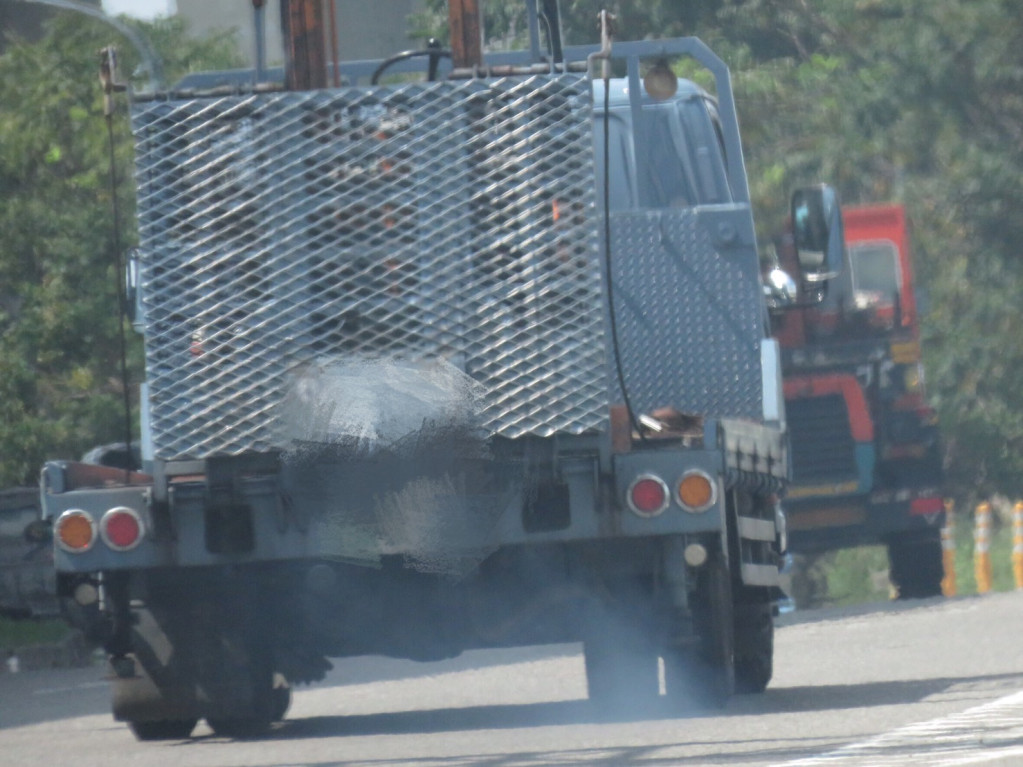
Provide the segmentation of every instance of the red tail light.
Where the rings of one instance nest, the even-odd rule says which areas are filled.
[[[137,512],[127,507],[115,507],[106,512],[101,521],[100,526],[101,535],[105,543],[112,549],[119,551],[125,551],[135,548],[141,541],[145,532],[144,525],[141,518]]]
[[[910,515],[936,514],[944,510],[944,500],[940,497],[922,497],[911,500],[910,505]]]
[[[661,513],[667,508],[670,496],[667,484],[661,479],[655,475],[645,474],[636,478],[630,486],[627,495],[627,501],[630,508],[633,512],[642,517],[652,517]]]

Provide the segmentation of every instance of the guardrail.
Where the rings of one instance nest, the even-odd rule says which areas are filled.
[[[39,495],[37,488],[0,489],[0,608],[33,616],[54,615],[58,612],[55,584],[55,572],[52,559],[52,547],[45,541],[32,542],[25,538],[25,528],[31,522],[40,518]]]

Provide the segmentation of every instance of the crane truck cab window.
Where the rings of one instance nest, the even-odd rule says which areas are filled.
[[[886,305],[891,306],[896,302],[901,286],[901,277],[896,246],[890,241],[885,240],[852,245],[849,252],[854,301],[857,309],[866,309]]]

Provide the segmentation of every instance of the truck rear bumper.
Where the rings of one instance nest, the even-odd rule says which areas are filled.
[[[385,461],[314,461],[269,472],[255,471],[241,461],[231,470],[223,463],[206,465],[204,473],[167,476],[131,486],[72,487],[65,483],[67,464],[48,464],[43,496],[44,516],[55,521],[70,512],[85,512],[97,530],[109,509],[121,506],[136,511],[144,529],[141,542],[129,550],[116,550],[100,535],[82,551],[54,545],[57,572],[84,573],[112,570],[202,566],[299,559],[332,559],[375,567],[387,556],[398,555],[423,568],[471,567],[499,548],[518,545],[721,532],[724,524],[724,487],[720,453],[702,449],[660,450],[614,456],[613,480],[600,471],[597,454],[561,455],[542,473],[521,461],[459,461],[440,470],[415,473]],[[713,503],[698,513],[684,511],[673,492],[662,514],[640,515],[630,510],[624,494],[637,476],[656,474],[672,484],[688,471],[702,471],[716,483]]]
[[[827,498],[785,500],[784,505],[787,518],[790,550],[801,553],[814,553],[866,545],[884,544],[891,536],[915,532],[938,531],[944,524],[945,512],[913,513],[912,498],[871,498],[860,495]],[[920,497],[933,498],[929,495]]]

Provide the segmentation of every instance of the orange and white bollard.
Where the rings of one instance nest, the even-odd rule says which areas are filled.
[[[946,513],[945,524],[941,531],[943,570],[944,575],[941,584],[942,594],[947,597],[955,596],[957,588],[955,565],[956,546],[955,535],[954,501],[950,499],[944,503]]]
[[[983,502],[977,506],[975,513],[975,521],[974,540],[975,544],[974,559],[977,594],[984,594],[990,591],[992,586],[992,574],[990,552],[991,508],[989,503]]]
[[[1012,561],[1015,584],[1017,589],[1023,589],[1023,502],[1017,502],[1014,507],[1013,512],[1013,540]]]

